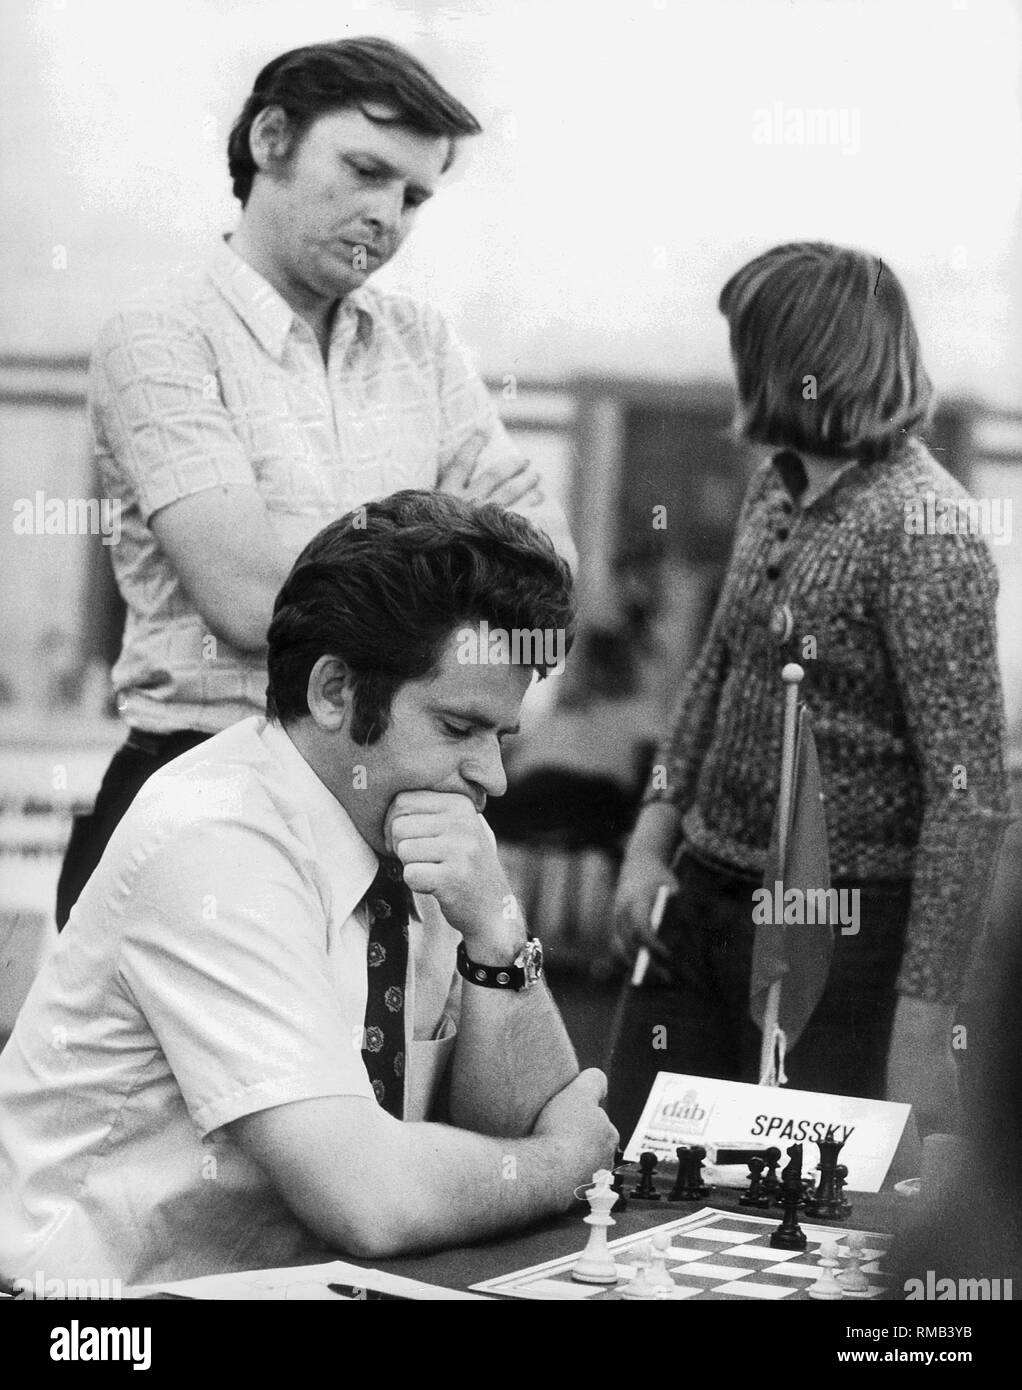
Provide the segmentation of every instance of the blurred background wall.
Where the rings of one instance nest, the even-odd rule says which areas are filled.
[[[550,378],[581,370],[671,378],[726,374],[728,362],[714,295],[735,265],[772,242],[806,236],[875,248],[905,277],[938,386],[1004,404],[1022,405],[1022,285],[1018,213],[1022,156],[1019,92],[1022,29],[1014,0],[471,0],[467,3],[311,0],[4,0],[0,41],[5,117],[2,180],[6,229],[0,259],[4,287],[0,349],[47,353],[86,352],[109,306],[171,264],[204,254],[211,236],[234,220],[223,152],[227,133],[261,63],[282,50],[322,38],[373,31],[410,44],[479,115],[484,125],[445,196],[434,201],[389,279],[433,296],[458,320],[488,373]],[[779,106],[782,124],[791,110],[831,109],[846,116],[836,142],[812,146],[772,142]],[[66,248],[66,269],[53,269],[56,247]]]
[[[942,461],[981,495],[1012,498],[1022,528],[1022,11],[1017,0],[432,0],[5,0],[0,9],[0,198],[0,509],[33,495],[80,497],[90,488],[83,404],[86,358],[101,320],[129,294],[183,263],[199,260],[236,217],[223,154],[229,128],[261,64],[282,50],[315,40],[376,32],[411,46],[485,124],[383,281],[438,303],[468,340],[512,427],[564,496],[582,549],[582,593],[588,623],[616,621],[644,604],[651,627],[653,707],[665,708],[698,638],[726,557],[737,503],[752,460],[727,437],[731,400],[725,328],[714,304],[722,283],[742,261],[776,241],[819,237],[874,249],[906,283],[942,406],[931,440]],[[118,731],[106,707],[111,605],[101,550],[89,536],[15,536],[5,522],[0,567],[4,626],[0,650],[0,866],[7,871],[6,902],[23,912],[47,902],[71,804],[87,802]],[[1002,576],[1002,656],[1013,741],[1022,743],[1022,539],[993,549]],[[668,506],[666,535],[650,538],[650,505]]]

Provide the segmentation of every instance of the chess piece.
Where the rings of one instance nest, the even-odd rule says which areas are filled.
[[[877,1286],[871,1284],[862,1267],[867,1258],[865,1247],[865,1235],[860,1232],[853,1232],[848,1236],[844,1249],[838,1252],[845,1261],[845,1269],[835,1277],[844,1296],[857,1299],[867,1299],[876,1296],[879,1291]]]
[[[820,1162],[817,1167],[820,1177],[816,1189],[807,1195],[805,1205],[806,1214],[827,1220],[844,1219],[850,1209],[847,1203],[840,1195],[836,1182],[837,1157],[844,1142],[828,1138],[816,1141],[820,1154]]]
[[[810,1177],[803,1177],[799,1180],[798,1207],[803,1209],[809,1195],[814,1190],[814,1180]],[[779,1185],[772,1198],[772,1204],[779,1208],[783,1206],[783,1187]]]
[[[621,1296],[625,1299],[654,1299],[659,1297],[657,1286],[650,1280],[650,1269],[653,1263],[653,1250],[649,1241],[644,1241],[637,1245],[632,1252],[632,1257],[636,1266],[636,1274],[622,1287]]]
[[[782,1223],[770,1236],[770,1245],[775,1248],[794,1250],[806,1249],[807,1239],[797,1220],[797,1213],[803,1199],[802,1172],[802,1143],[788,1146],[787,1152],[789,1160],[782,1172],[781,1193],[781,1202],[784,1212]]]
[[[651,1240],[653,1254],[648,1276],[649,1282],[659,1289],[674,1290],[674,1281],[667,1269],[666,1264],[670,1247],[670,1235],[666,1232],[661,1230],[654,1233]]]
[[[791,1144],[787,1149],[788,1161],[781,1173],[781,1182],[782,1188],[785,1182],[792,1182],[801,1185],[803,1180],[803,1144],[800,1142]]]
[[[617,1199],[611,1209],[611,1214],[615,1215],[627,1209],[627,1201],[624,1191],[624,1152],[618,1147],[615,1151],[612,1188],[617,1195]]]
[[[762,1208],[770,1205],[770,1197],[762,1192],[762,1175],[765,1164],[763,1157],[749,1157],[748,1164],[750,1176],[750,1182],[747,1191],[738,1198],[738,1202],[741,1206]]]
[[[617,1271],[615,1261],[607,1246],[607,1229],[615,1223],[610,1212],[616,1198],[611,1183],[613,1175],[609,1170],[602,1169],[593,1174],[593,1185],[586,1192],[586,1199],[590,1207],[590,1214],[582,1219],[590,1228],[588,1243],[571,1270],[572,1279],[579,1282],[594,1284],[613,1284],[617,1282]]]
[[[780,1182],[774,1198],[774,1204],[779,1207],[784,1206],[784,1183],[793,1179],[797,1181],[798,1189],[798,1197],[797,1206],[801,1207],[804,1203],[806,1193],[807,1179],[803,1177],[802,1167],[803,1161],[803,1143],[791,1144],[787,1149],[788,1161],[780,1173]]]
[[[841,1263],[837,1244],[833,1239],[821,1243],[816,1260],[823,1271],[817,1281],[808,1287],[806,1291],[809,1297],[820,1300],[833,1300],[843,1298],[844,1290],[834,1273]]]
[[[668,1196],[667,1200],[672,1203],[690,1199],[686,1195],[690,1184],[690,1151],[688,1146],[680,1146],[675,1149],[678,1164],[676,1180]]]
[[[777,1174],[777,1170],[781,1156],[781,1150],[776,1147],[769,1147],[764,1154],[766,1169],[761,1185],[761,1192],[771,1199],[779,1193],[780,1184]]]
[[[697,1200],[707,1197],[711,1190],[710,1186],[704,1182],[702,1171],[706,1153],[705,1147],[698,1145],[690,1147],[690,1188],[693,1198]]]
[[[698,1201],[707,1196],[711,1189],[703,1182],[702,1175],[703,1161],[707,1155],[703,1146],[679,1146],[676,1150],[678,1161],[678,1171],[676,1181],[668,1196],[669,1202]]]
[[[807,1238],[798,1223],[797,1216],[802,1194],[801,1183],[789,1179],[782,1182],[781,1197],[784,1214],[782,1222],[771,1235],[769,1242],[772,1247],[790,1250],[802,1250],[806,1248]]]
[[[843,1164],[837,1164],[835,1168],[835,1174],[834,1178],[836,1199],[840,1206],[839,1214],[837,1220],[846,1218],[852,1213],[852,1207],[843,1193],[847,1181],[848,1171],[847,1166]]]
[[[648,1201],[660,1201],[660,1195],[656,1190],[654,1184],[654,1176],[657,1166],[657,1157],[652,1151],[644,1151],[639,1158],[640,1179],[638,1184],[633,1190],[631,1194],[633,1198]]]

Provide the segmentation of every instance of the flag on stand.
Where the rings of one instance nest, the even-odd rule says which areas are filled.
[[[780,804],[774,823],[764,876],[763,890],[757,891],[753,919],[756,925],[750,988],[750,1015],[762,1030],[769,1011],[767,1005],[771,987],[780,983],[775,1026],[783,1032],[781,1071],[783,1081],[783,1050],[794,1046],[823,994],[832,954],[837,913],[832,908],[827,830],[818,757],[807,708],[800,704],[797,715],[793,780],[783,861],[781,855]]]

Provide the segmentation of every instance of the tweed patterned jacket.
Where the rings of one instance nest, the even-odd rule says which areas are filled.
[[[667,773],[655,778],[645,800],[672,802],[678,810],[685,842],[697,851],[746,872],[762,873],[777,801],[784,699],[780,670],[794,659],[806,670],[801,694],[810,711],[821,765],[833,879],[912,879],[911,912],[898,986],[902,994],[949,1003],[958,999],[1008,815],[1004,717],[995,634],[996,574],[990,552],[967,511],[968,493],[913,439],[893,458],[875,465],[852,464],[840,471],[826,490],[800,507],[805,472],[796,456],[782,452],[756,470],[742,505],[732,559],[706,640],[682,691],[670,734],[656,761]],[[930,497],[929,514],[950,516],[930,534],[917,534]]]

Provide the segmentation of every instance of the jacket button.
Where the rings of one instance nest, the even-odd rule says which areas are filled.
[[[772,635],[780,642],[787,642],[791,637],[794,626],[794,621],[792,611],[788,605],[779,605],[772,610],[769,627]]]

